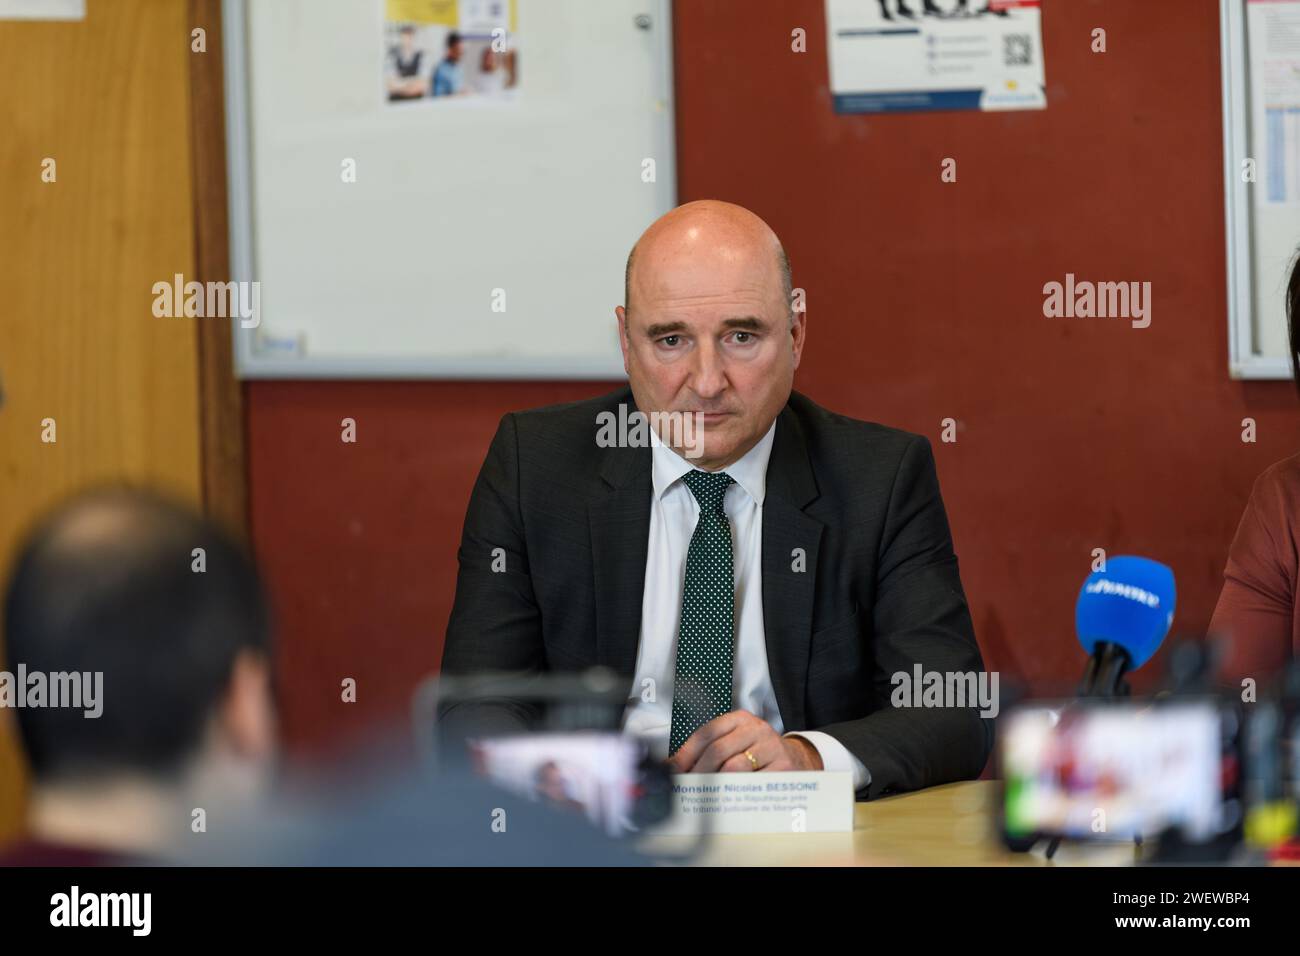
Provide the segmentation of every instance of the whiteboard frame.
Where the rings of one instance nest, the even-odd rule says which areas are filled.
[[[259,354],[253,347],[255,329],[242,329],[238,320],[231,320],[236,376],[241,379],[500,380],[562,380],[621,381],[627,379],[620,353],[608,358],[441,358],[432,356],[352,359],[315,357],[289,358]],[[230,268],[232,281],[252,281],[256,238],[252,228],[253,193],[245,0],[222,0]],[[665,108],[655,144],[656,181],[671,208],[677,200],[674,81],[672,51],[672,0],[645,0],[646,12],[654,18],[656,37],[656,91]]]
[[[1293,374],[1289,358],[1262,355],[1257,346],[1257,317],[1254,302],[1252,207],[1248,185],[1239,174],[1242,160],[1249,156],[1250,80],[1248,69],[1244,0],[1220,0],[1221,44],[1221,75],[1223,114],[1225,219],[1229,373],[1232,378],[1244,380],[1291,380]]]

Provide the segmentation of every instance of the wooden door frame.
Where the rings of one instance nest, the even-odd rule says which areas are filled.
[[[191,27],[205,30],[206,53],[191,52],[190,88],[196,280],[230,282],[230,267],[221,0],[188,0]],[[202,502],[206,514],[246,540],[248,536],[248,479],[242,384],[235,374],[231,323],[202,319],[196,323],[199,393]]]

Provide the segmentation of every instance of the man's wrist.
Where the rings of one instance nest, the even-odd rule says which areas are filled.
[[[792,734],[786,737],[786,740],[792,741],[798,746],[804,757],[803,761],[806,769],[817,770],[825,769],[819,750],[808,740],[801,736]]]

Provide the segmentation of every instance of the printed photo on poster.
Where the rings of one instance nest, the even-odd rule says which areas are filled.
[[[517,0],[383,0],[384,96],[389,104],[443,100],[501,99],[511,96],[518,87]]]

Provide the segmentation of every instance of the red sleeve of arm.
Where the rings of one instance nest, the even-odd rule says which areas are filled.
[[[1257,480],[1233,540],[1224,573],[1224,585],[1210,624],[1210,634],[1222,641],[1224,654],[1219,675],[1234,686],[1247,676],[1260,681],[1277,672],[1289,656],[1292,641],[1296,574],[1296,559],[1291,533],[1289,507],[1281,485],[1284,472],[1272,468]]]

